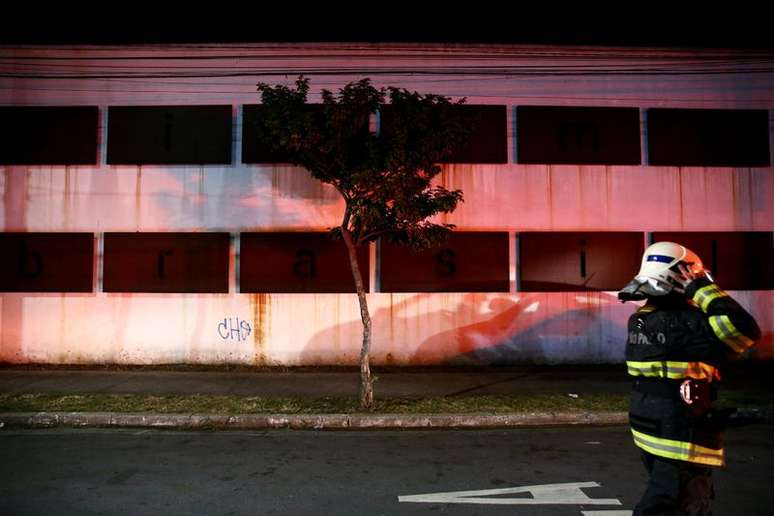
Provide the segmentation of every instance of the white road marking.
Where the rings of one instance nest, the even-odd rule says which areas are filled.
[[[632,516],[633,511],[629,510],[601,510],[599,511],[581,511],[582,516]]]
[[[586,495],[580,488],[599,487],[597,482],[582,482],[580,483],[565,483],[527,486],[484,490],[432,493],[402,496],[398,497],[399,502],[426,503],[440,503],[513,505],[571,504],[582,505],[622,505],[618,499],[593,499]],[[499,495],[512,494],[529,493],[533,497],[505,498],[484,498]]]

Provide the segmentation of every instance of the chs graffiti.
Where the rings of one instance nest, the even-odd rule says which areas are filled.
[[[220,337],[224,340],[231,340],[244,341],[249,337],[252,331],[251,325],[248,321],[242,320],[238,318],[224,318],[217,326],[217,331]]]

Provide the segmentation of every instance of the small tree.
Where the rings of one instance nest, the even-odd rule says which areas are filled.
[[[361,379],[360,396],[361,408],[373,408],[373,385],[369,358],[372,328],[362,276],[357,259],[357,248],[381,237],[417,248],[426,248],[442,242],[454,225],[433,223],[429,220],[435,214],[452,212],[463,198],[460,190],[450,191],[440,186],[431,186],[431,181],[441,170],[437,163],[461,143],[470,130],[454,107],[465,100],[454,103],[442,96],[418,93],[396,88],[376,88],[366,79],[348,84],[336,94],[322,89],[322,105],[307,105],[309,80],[300,76],[293,87],[258,83],[263,105],[259,122],[259,133],[263,143],[282,155],[288,162],[306,168],[314,178],[333,186],[343,198],[345,206],[340,225],[331,229],[332,237],[344,239],[359,301],[363,332],[360,360]],[[389,122],[380,135],[371,129],[376,113],[388,113]]]

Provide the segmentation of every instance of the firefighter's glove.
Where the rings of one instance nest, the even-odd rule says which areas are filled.
[[[689,284],[695,280],[701,278],[708,278],[711,282],[712,279],[708,271],[698,264],[689,264],[685,262],[680,262],[674,266],[677,270],[673,278],[680,283],[684,292],[686,291]]]

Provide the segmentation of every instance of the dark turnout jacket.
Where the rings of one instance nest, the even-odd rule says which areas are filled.
[[[752,347],[761,334],[753,317],[726,293],[707,278],[698,278],[688,285],[685,296],[675,294],[652,298],[629,318],[626,357],[628,371],[635,379],[630,406],[630,423],[635,445],[654,455],[712,466],[723,466],[722,426],[712,416],[711,403],[715,396],[715,385],[720,378],[720,369],[727,359],[737,357]],[[690,405],[681,398],[681,386],[691,392],[692,399]]]

